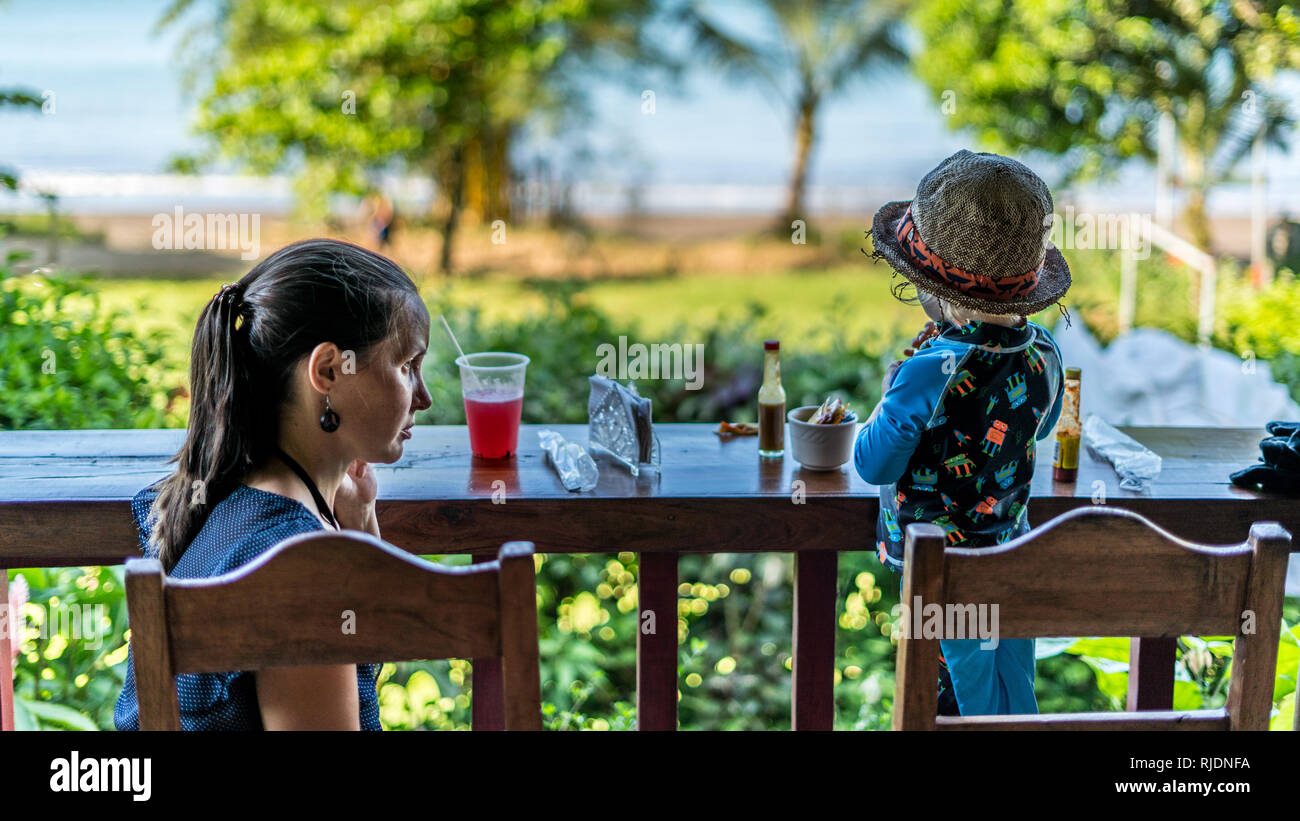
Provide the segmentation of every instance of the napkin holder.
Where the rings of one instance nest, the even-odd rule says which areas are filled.
[[[591,375],[590,380],[588,447],[594,453],[601,453],[627,468],[632,476],[638,476],[641,470],[659,471],[661,464],[661,450],[659,440],[653,429],[651,414],[651,400],[640,396],[633,382],[626,387],[604,376]]]

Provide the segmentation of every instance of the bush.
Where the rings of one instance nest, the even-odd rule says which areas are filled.
[[[177,377],[167,371],[161,334],[142,336],[132,332],[125,313],[102,311],[98,297],[85,278],[34,273],[23,277],[11,276],[11,265],[22,256],[12,251],[0,265],[0,365],[0,429],[62,429],[162,427],[166,411],[162,390]]]
[[[15,644],[19,650],[15,672],[15,725],[17,729],[111,730],[113,709],[125,676],[127,611],[122,567],[75,567],[8,571],[11,585],[26,584],[29,598],[22,615],[10,616],[10,625],[30,623],[21,636],[15,628]]]
[[[446,314],[464,350],[526,351],[530,358],[523,409],[523,423],[586,423],[590,376],[595,372],[600,344],[617,344],[620,334],[634,342],[640,336],[635,326],[616,328],[609,317],[580,299],[581,285],[568,282],[538,282],[533,285],[544,297],[542,310],[518,323],[487,323],[477,307],[461,308],[436,302],[430,305],[430,315]],[[753,332],[766,310],[752,302],[737,315],[725,316],[706,331],[701,389],[689,391],[686,379],[639,380],[637,391],[653,400],[653,418],[657,422],[757,421],[756,397],[762,375],[762,339]],[[827,351],[807,350],[782,357],[782,369],[788,409],[805,404],[819,404],[833,391],[855,406],[869,411],[880,398],[880,383],[888,357],[867,352],[864,341],[851,342],[834,336]],[[416,418],[420,424],[465,424],[455,349],[443,333],[434,333],[431,343],[437,350],[427,358],[445,364],[424,374],[434,404]],[[679,325],[666,338],[687,339],[700,336]]]

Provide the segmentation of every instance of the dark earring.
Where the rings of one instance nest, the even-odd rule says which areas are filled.
[[[325,411],[320,420],[320,426],[326,432],[331,433],[338,429],[340,420],[338,414],[332,409],[329,397],[327,393],[325,400]]]

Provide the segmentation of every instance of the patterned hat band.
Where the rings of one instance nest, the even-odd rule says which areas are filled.
[[[946,284],[972,296],[993,300],[1009,300],[1028,295],[1036,288],[1046,257],[1033,269],[1021,275],[1000,277],[992,277],[968,272],[946,262],[929,248],[920,236],[909,205],[897,226],[896,237],[903,252],[914,266]]]

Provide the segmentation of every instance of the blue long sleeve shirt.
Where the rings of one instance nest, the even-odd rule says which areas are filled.
[[[860,429],[854,447],[854,466],[863,480],[880,487],[880,514],[877,524],[877,552],[882,564],[899,573],[903,565],[903,531],[910,522],[931,522],[943,528],[949,545],[973,547],[1002,543],[1029,530],[1025,512],[1035,461],[1035,443],[1053,431],[1062,406],[1063,367],[1059,350],[1048,329],[1031,322],[1015,328],[979,322],[961,326],[943,322],[939,336],[930,339],[898,367],[874,419]]]

